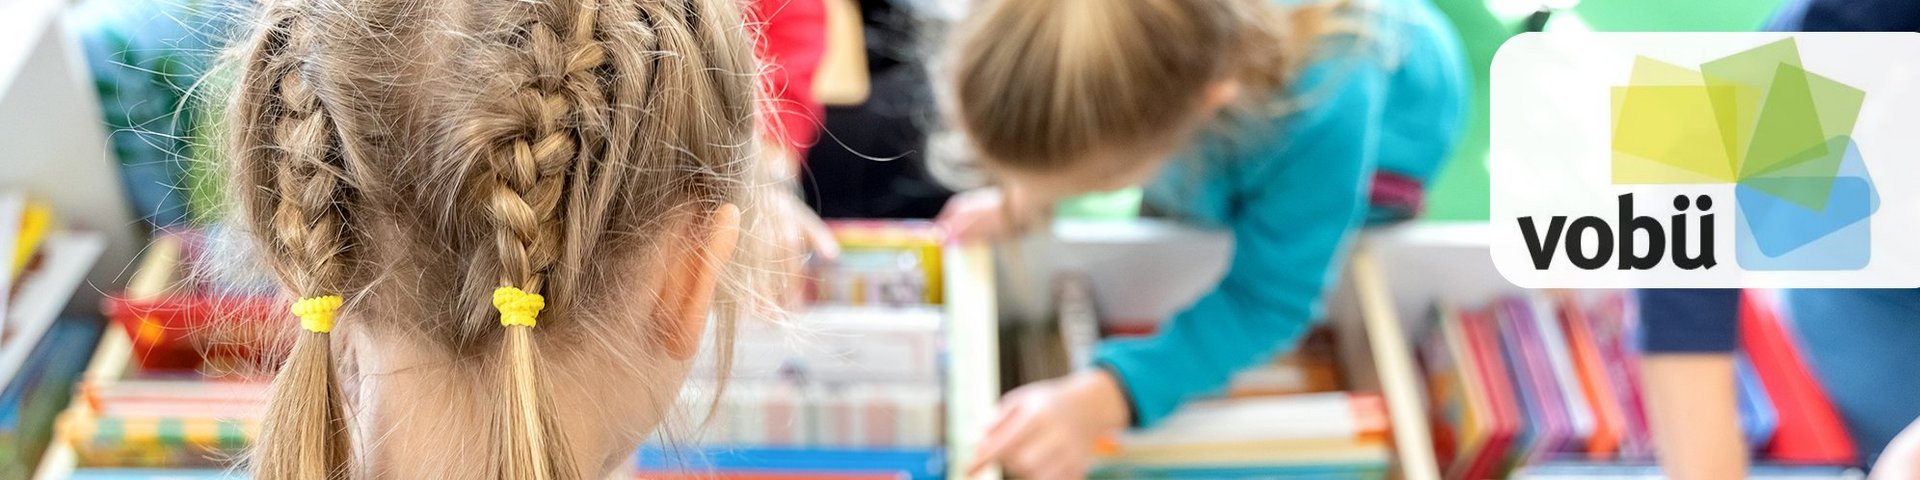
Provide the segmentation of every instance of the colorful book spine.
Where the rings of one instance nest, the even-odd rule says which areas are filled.
[[[1550,373],[1568,423],[1568,437],[1553,453],[1585,452],[1590,438],[1595,428],[1593,410],[1583,390],[1571,356],[1570,347],[1554,302],[1546,297],[1535,295],[1526,299],[1527,313],[1532,321],[1531,327],[1541,346]]]
[[[1599,460],[1611,458],[1618,454],[1626,423],[1620,398],[1608,373],[1609,366],[1601,352],[1600,344],[1592,324],[1577,301],[1569,295],[1561,297],[1559,309],[1571,357],[1582,393],[1593,411],[1594,427],[1588,439],[1586,452],[1588,459]]]
[[[1525,449],[1528,439],[1522,406],[1515,388],[1515,378],[1507,363],[1496,329],[1497,324],[1489,311],[1467,311],[1461,315],[1464,336],[1486,390],[1489,409],[1489,433],[1486,447],[1461,478],[1470,479],[1493,478],[1503,476],[1511,467],[1512,451]]]
[[[1458,323],[1448,307],[1442,306],[1434,310],[1434,322],[1429,333],[1418,343],[1417,348],[1427,393],[1429,418],[1436,460],[1448,478],[1461,478],[1469,461],[1483,446],[1484,438],[1477,436],[1476,413],[1471,397],[1475,395],[1468,379],[1470,368],[1458,354]]]
[[[690,428],[692,440],[701,445],[862,448],[915,448],[939,445],[943,437],[943,401],[938,386],[890,385],[820,385],[800,386],[782,382],[753,382],[729,385],[717,404],[713,404],[710,387],[683,389],[682,410],[692,412],[708,412],[707,406],[712,404],[711,415],[697,414],[692,417],[706,421]]]
[[[1739,405],[1739,422],[1750,451],[1757,453],[1773,440],[1778,424],[1778,414],[1759,379],[1758,374],[1745,354],[1738,354],[1736,358],[1735,378]]]
[[[1637,348],[1634,339],[1638,338],[1637,323],[1630,300],[1626,294],[1614,294],[1601,298],[1587,317],[1595,333],[1596,344],[1605,363],[1611,367],[1607,371],[1609,382],[1614,388],[1620,406],[1625,428],[1622,433],[1619,456],[1624,459],[1652,459],[1654,450],[1647,412],[1642,400]]]
[[[77,411],[68,411],[60,420],[64,440],[72,444],[82,466],[95,467],[198,467],[227,465],[251,443],[258,431],[258,422],[253,420],[193,418],[130,418],[112,417],[98,418],[87,415],[74,415]]]
[[[1569,421],[1550,367],[1525,305],[1521,300],[1509,299],[1496,306],[1500,330],[1502,348],[1506,353],[1509,368],[1514,371],[1516,397],[1522,403],[1527,434],[1526,447],[1513,449],[1514,462],[1518,464],[1533,463],[1548,458],[1552,452],[1560,451],[1569,438]]]
[[[1785,462],[1853,465],[1857,461],[1854,444],[1832,403],[1805,364],[1792,337],[1776,316],[1766,300],[1749,291],[1741,301],[1740,330],[1741,344],[1778,412],[1776,434],[1764,451],[1767,458]]]
[[[811,383],[908,383],[934,385],[940,383],[941,336],[944,314],[936,307],[870,307],[820,306],[811,308],[781,322],[758,320],[743,321],[737,327],[734,346],[734,359],[728,377],[737,381],[764,380],[799,380]],[[695,377],[716,378],[713,361],[700,361]]]

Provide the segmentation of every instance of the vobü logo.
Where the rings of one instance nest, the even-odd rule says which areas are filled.
[[[1867,152],[1913,164],[1915,121],[1912,68],[1920,36],[1905,34],[1580,34],[1522,36],[1503,46],[1495,61],[1492,165],[1496,263],[1507,277],[1524,286],[1560,287],[1920,286],[1920,263],[1913,262],[1913,202],[1903,191],[1884,201],[1869,172]],[[1914,179],[1911,166],[1876,161],[1875,167],[1908,173],[1876,171],[1883,178]],[[1848,54],[1843,58],[1818,57],[1802,50],[1803,42]],[[1615,74],[1583,77],[1578,74],[1615,70]],[[1602,126],[1575,116],[1601,117]],[[1893,212],[1898,220],[1875,222]],[[1527,83],[1508,92],[1515,79]]]

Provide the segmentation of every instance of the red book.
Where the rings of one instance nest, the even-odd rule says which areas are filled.
[[[1626,423],[1619,398],[1613,387],[1593,327],[1573,295],[1561,295],[1558,300],[1571,354],[1583,392],[1595,414],[1595,428],[1587,446],[1588,459],[1604,460],[1618,453]]]
[[[1499,342],[1491,312],[1486,310],[1460,312],[1460,318],[1468,345],[1476,359],[1475,363],[1479,368],[1479,378],[1487,396],[1492,417],[1488,423],[1491,427],[1486,444],[1478,456],[1470,465],[1464,478],[1475,479],[1503,477],[1508,466],[1505,461],[1518,438],[1523,415],[1514,392],[1514,379],[1501,354]]]
[[[1772,442],[1765,447],[1764,458],[1784,462],[1852,465],[1857,463],[1854,445],[1833,405],[1803,361],[1792,339],[1766,300],[1749,291],[1743,296],[1740,308],[1740,340],[1767,393],[1777,408],[1779,422]]]

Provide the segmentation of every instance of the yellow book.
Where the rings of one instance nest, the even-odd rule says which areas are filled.
[[[20,229],[14,246],[13,263],[10,267],[10,278],[17,278],[22,275],[30,260],[52,229],[55,218],[50,207],[44,203],[28,200],[22,214]]]

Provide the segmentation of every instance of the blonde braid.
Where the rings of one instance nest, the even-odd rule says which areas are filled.
[[[349,477],[349,447],[340,388],[334,376],[329,340],[333,315],[347,281],[351,249],[344,206],[353,193],[346,180],[336,129],[323,103],[306,76],[304,57],[315,53],[313,40],[292,8],[274,8],[269,16],[276,21],[258,34],[234,101],[235,124],[248,126],[237,131],[234,156],[238,184],[254,192],[244,196],[243,209],[254,225],[266,225],[263,248],[285,261],[273,262],[281,281],[304,299],[293,306],[306,328],[297,335],[288,358],[277,375],[253,466],[255,478],[266,480],[320,480]]]
[[[493,174],[485,187],[487,220],[494,226],[501,271],[495,298],[507,330],[502,371],[506,390],[498,425],[503,437],[503,478],[525,479],[572,478],[579,475],[569,459],[551,455],[564,440],[543,409],[545,393],[538,379],[540,354],[530,335],[532,316],[549,304],[564,308],[567,291],[546,288],[547,273],[565,249],[564,198],[575,169],[594,162],[604,143],[603,127],[605,96],[596,73],[606,62],[605,50],[593,37],[598,5],[578,5],[572,21],[556,21],[560,8],[552,4],[528,5],[532,17],[504,44],[527,61],[506,64],[529,70],[508,78],[518,81],[494,111],[504,136],[478,141],[493,148],[483,151],[481,160]],[[529,311],[516,311],[508,307],[524,296],[538,304]],[[551,303],[542,300],[543,292],[556,296]]]

